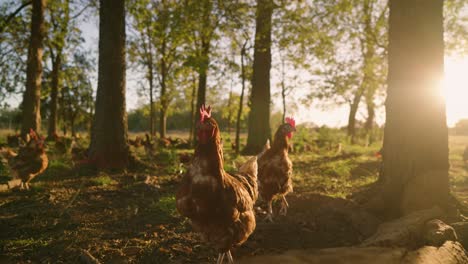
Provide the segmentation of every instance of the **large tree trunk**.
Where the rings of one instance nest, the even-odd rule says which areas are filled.
[[[273,0],[257,0],[256,23],[256,32],[254,50],[253,72],[252,83],[251,106],[248,123],[248,136],[247,145],[243,151],[244,154],[250,155],[259,153],[262,149],[267,140],[271,137],[270,120],[270,102],[271,98],[270,91],[271,46],[272,17],[274,6]]]
[[[21,133],[23,137],[28,133],[31,128],[39,132],[41,128],[40,103],[41,88],[42,76],[42,59],[43,51],[42,44],[45,32],[44,15],[46,0],[33,0],[31,27],[31,33],[28,51],[26,89],[23,96],[23,102],[22,125]]]
[[[445,104],[442,99],[438,96],[439,82],[443,75],[444,57],[443,26],[443,0],[432,0],[428,1],[414,0],[390,0],[389,69],[388,88],[386,104],[386,119],[383,161],[385,165],[383,169],[384,189],[384,204],[387,210],[399,215],[422,209],[430,208],[435,205],[447,208],[449,194],[448,175],[448,131],[446,123]]]
[[[61,50],[58,50],[55,57],[51,55],[52,65],[52,69],[51,92],[50,113],[48,127],[48,138],[53,139],[57,133],[58,113],[58,103],[59,81],[59,73],[61,66],[62,57]],[[52,49],[51,52],[52,54]]]
[[[97,91],[95,113],[91,138],[90,151],[90,160],[96,163],[99,168],[124,168],[128,166],[129,158],[129,149],[127,143],[127,120],[125,100],[125,70],[126,66],[125,57],[125,15],[124,0],[100,0],[99,61],[98,86]]]

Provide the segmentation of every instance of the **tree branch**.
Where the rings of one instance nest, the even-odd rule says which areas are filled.
[[[32,1],[28,1],[24,3],[19,7],[5,19],[0,28],[0,33],[2,33],[11,20],[20,12],[27,6],[32,4]]]

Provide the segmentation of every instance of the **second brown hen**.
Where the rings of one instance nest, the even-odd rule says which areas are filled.
[[[272,201],[275,196],[279,196],[281,199],[281,205],[280,214],[286,215],[288,206],[285,196],[293,190],[292,183],[292,163],[288,155],[289,140],[292,136],[292,133],[296,131],[294,118],[286,118],[286,122],[280,126],[276,132],[271,148],[269,147],[268,142],[265,150],[258,156],[258,186],[260,195],[267,204],[267,220],[272,221],[273,212],[272,207]]]

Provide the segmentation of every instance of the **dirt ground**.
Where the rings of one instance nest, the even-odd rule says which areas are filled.
[[[193,232],[187,219],[181,218],[175,209],[174,194],[181,176],[176,173],[168,173],[164,166],[145,171],[119,174],[78,171],[62,165],[51,164],[60,168],[35,180],[31,191],[10,191],[0,193],[0,263],[79,263],[84,250],[104,263],[215,263],[216,252],[202,243],[199,236]],[[274,254],[296,249],[327,248],[356,245],[374,232],[380,220],[362,210],[344,197],[361,186],[374,180],[379,169],[378,160],[373,156],[374,148],[354,155],[342,154],[317,162],[318,156],[295,154],[291,157],[295,162],[295,192],[287,196],[290,206],[287,216],[278,216],[272,224],[264,221],[262,211],[258,210],[257,229],[246,243],[233,251],[234,259],[240,259],[252,256]],[[457,194],[463,195],[467,180],[458,178],[451,183]],[[339,168],[327,175],[327,167]],[[343,166],[347,166],[345,173],[341,173]]]

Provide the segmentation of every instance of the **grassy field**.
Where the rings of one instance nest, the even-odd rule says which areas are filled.
[[[32,182],[32,192],[11,191],[0,193],[0,263],[77,263],[84,249],[104,263],[214,263],[216,252],[201,242],[199,236],[192,232],[188,220],[179,216],[175,208],[175,191],[184,169],[177,160],[180,154],[191,150],[166,149],[158,151],[156,157],[146,157],[142,149],[133,150],[142,160],[151,164],[154,168],[118,174],[74,169],[68,156],[55,155],[52,146],[48,152],[51,160],[48,170]],[[275,223],[265,223],[259,210],[257,229],[248,242],[233,252],[235,258],[280,252],[288,249],[336,247],[356,244],[370,234],[380,222],[357,210],[355,204],[345,198],[354,191],[376,180],[381,160],[374,155],[380,147],[379,142],[368,147],[351,146],[343,143],[339,153],[336,145],[308,149],[294,152],[290,155],[294,165],[294,192],[287,197],[291,207],[286,217],[275,217]],[[452,190],[464,201],[468,200],[468,173],[461,157],[464,148],[468,143],[468,137],[450,137],[450,175]],[[246,157],[235,157],[229,144],[225,144],[226,170],[234,170],[237,163],[244,161]],[[8,171],[4,168],[0,173],[0,182],[8,181]],[[296,147],[309,143],[298,135]]]

